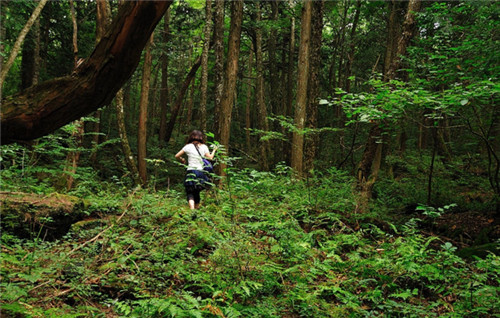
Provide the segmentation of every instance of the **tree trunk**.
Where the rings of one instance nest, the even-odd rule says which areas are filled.
[[[71,190],[74,180],[74,175],[76,171],[81,153],[79,149],[82,146],[84,130],[84,124],[80,119],[74,122],[76,128],[71,135],[71,139],[74,143],[74,149],[71,149],[67,155],[66,160],[66,165],[64,171],[65,180],[67,190]],[[74,2],[70,0],[70,14],[72,22],[73,29],[72,38],[73,54],[74,62],[74,67],[76,70],[78,59],[78,36],[77,38],[78,30],[76,13],[75,11]]]
[[[240,50],[241,30],[243,15],[243,0],[235,0],[231,2],[231,17],[230,30],[228,42],[228,53],[224,79],[223,92],[220,107],[220,111],[215,116],[219,116],[220,126],[219,142],[225,147],[227,152],[229,150],[229,146],[231,119],[233,105],[236,88],[236,84],[238,68],[238,63]],[[224,163],[219,166],[222,177],[225,175],[225,165]]]
[[[310,54],[311,19],[312,9],[312,0],[305,0],[302,9],[300,42],[299,49],[299,53],[297,83],[297,94],[294,118],[294,124],[296,131],[293,132],[292,145],[291,167],[299,177],[303,177],[303,165],[304,137],[303,130],[305,126],[307,101],[308,82]]]
[[[262,40],[262,34],[260,1],[255,1],[256,11],[256,26],[255,30],[256,66],[256,95],[257,103],[258,125],[260,130],[267,132],[269,129],[267,118],[267,109],[265,101],[263,65]],[[258,143],[260,150],[260,158],[259,162],[261,170],[267,171],[269,170],[268,157],[268,153],[269,145],[268,141]]]
[[[120,88],[132,74],[138,64],[142,50],[154,28],[172,1],[129,1],[120,6],[119,11],[106,36],[96,47],[90,57],[83,62],[71,75],[51,80],[32,87],[20,93],[6,98],[2,101],[1,118],[1,144],[34,139],[45,135],[68,123],[85,115],[109,103]]]
[[[358,168],[358,183],[360,188],[362,201],[359,204],[362,212],[368,211],[368,201],[372,194],[372,188],[377,179],[379,170],[381,163],[382,151],[383,143],[380,142],[382,135],[382,130],[379,126],[380,123],[373,123],[365,146],[365,150]],[[414,15],[420,6],[420,0],[410,0],[408,4],[408,11],[403,24],[403,29],[402,36],[398,43],[398,47],[397,54],[395,55],[387,74],[386,79],[394,79],[397,71],[401,65],[400,60],[401,55],[405,54],[410,41],[414,33],[415,23]],[[377,158],[378,154],[380,154],[380,158]]]
[[[359,21],[361,4],[361,0],[357,0],[356,5],[356,10],[354,20],[352,23],[352,27],[351,31],[350,38],[349,50],[346,63],[345,72],[345,83],[344,87],[346,92],[350,92],[351,80],[349,79],[351,75],[352,70],[352,66],[354,59],[356,45],[355,47],[355,39],[357,26]]]
[[[33,85],[36,85],[38,82],[40,67],[40,20],[38,17],[32,26],[32,30],[28,33],[22,48],[21,75],[21,90],[25,89]],[[0,37],[0,38],[4,38],[4,35]],[[0,61],[0,65],[4,64]]]
[[[207,127],[207,98],[208,76],[208,59],[210,43],[210,36],[212,29],[212,0],[206,0],[205,17],[205,24],[203,32],[204,34],[204,38],[202,54],[201,67],[202,68],[201,75],[201,87],[200,110],[200,126],[202,131],[206,131]]]
[[[224,77],[224,45],[223,47],[224,39],[224,0],[215,0],[214,23],[214,48],[215,60],[214,71],[215,79],[214,86],[215,84],[214,109],[214,123],[213,130],[216,136],[221,136],[221,127],[219,114],[221,110],[221,105],[223,93]]]
[[[384,61],[384,65],[383,72],[384,76],[387,76],[391,62],[393,58],[393,52],[394,42],[397,42],[397,32],[396,23],[398,14],[397,13],[398,8],[396,0],[392,0],[389,2],[387,2],[389,9],[389,16],[387,22],[387,37],[385,53]]]
[[[186,128],[190,130],[191,124],[192,126],[193,112],[194,100],[195,86],[196,81],[193,79],[191,86],[187,108],[186,123]]]
[[[6,12],[6,1],[0,1],[0,21],[5,21],[6,15],[5,10]],[[5,23],[0,23],[0,39],[5,39],[6,32]],[[5,52],[5,48],[4,41],[0,41],[0,52]],[[3,69],[4,61],[4,54],[0,54],[0,65]],[[0,88],[0,101],[2,97],[1,91],[2,91],[1,85]]]
[[[252,79],[253,59],[253,45],[251,45],[249,54],[247,70],[247,78],[246,82],[247,86],[246,98],[245,113],[245,124],[246,150],[249,151],[252,149],[251,136],[250,137],[251,121],[251,115],[252,93],[252,84],[251,77]]]
[[[270,18],[272,22],[269,33],[268,42],[269,75],[270,85],[268,85],[269,89],[270,112],[272,117],[280,113],[281,103],[283,99],[283,90],[280,86],[281,83],[278,69],[277,54],[277,36],[278,30],[277,25],[279,10],[279,1],[275,0],[270,1],[271,9],[271,14]],[[267,144],[270,144],[273,151],[269,150],[269,155],[272,155],[272,164],[277,163],[282,151],[282,146],[281,148],[282,141],[278,140],[273,140]],[[271,122],[271,131],[278,131],[280,127],[278,121]]]
[[[308,128],[315,129],[318,127],[318,99],[320,94],[321,70],[322,65],[321,52],[322,39],[323,21],[323,16],[324,0],[317,0],[312,3],[312,17],[310,53],[310,63],[308,93],[308,98],[306,114],[306,125]],[[319,144],[319,137],[317,133],[313,133],[307,136],[306,136],[304,149],[304,165],[305,171],[309,171],[314,168],[313,164],[316,156],[316,152]]]
[[[287,78],[286,103],[286,107],[284,115],[287,117],[293,117],[294,86],[295,52],[295,17],[291,16],[290,36],[288,56]],[[289,144],[284,144],[284,154],[285,162],[290,165],[291,163],[292,150]],[[290,132],[287,132],[288,137],[287,139],[289,140],[293,138]]]
[[[111,21],[111,12],[108,0],[96,0],[96,45],[101,40],[105,33]],[[92,130],[93,148],[92,153],[90,157],[90,160],[95,163],[97,160],[97,147],[99,143],[100,137],[100,131],[101,111],[97,110],[94,114],[93,131]]]
[[[343,1],[344,8],[341,29],[339,35],[338,47],[340,47],[340,51],[338,57],[338,64],[337,81],[337,85],[338,87],[342,87],[342,82],[344,61],[345,47],[345,42],[347,23],[348,25],[347,19],[348,11],[350,3],[348,0],[344,0],[346,1]]]
[[[195,62],[191,68],[190,72],[187,74],[171,110],[171,116],[166,128],[166,134],[165,143],[168,143],[172,135],[175,125],[176,120],[182,105],[183,100],[187,90],[191,82],[195,76],[197,71],[201,64],[201,56]]]
[[[67,190],[69,190],[72,188],[76,171],[81,153],[79,148],[82,146],[84,130],[84,126],[82,121],[78,120],[74,122],[75,129],[71,135],[71,140],[74,146],[70,150],[66,157],[66,162],[64,170],[65,185]]]
[[[170,103],[170,94],[168,80],[168,73],[169,55],[165,52],[163,52],[161,58],[161,76],[162,80],[160,92],[160,108],[161,106],[160,115],[159,140],[160,145],[162,145],[166,139],[167,115],[168,110]],[[164,18],[164,22],[163,43],[166,44],[170,41],[170,13],[171,9],[169,8],[166,13]]]
[[[396,53],[391,62],[387,74],[387,78],[390,80],[396,78],[396,72],[401,69],[401,57],[405,55],[411,40],[415,34],[416,28],[416,24],[415,13],[419,11],[421,4],[421,0],[409,0],[408,7],[405,18],[402,28],[402,33],[400,39],[399,39]]]
[[[149,42],[146,47],[145,52],[142,79],[141,93],[140,98],[140,104],[138,126],[138,142],[137,146],[138,170],[142,185],[146,185],[147,181],[147,170],[146,166],[147,150],[147,124],[148,104],[150,84],[152,59],[151,52],[151,47],[153,43],[153,34],[151,34]]]
[[[124,109],[124,92],[121,88],[116,95],[116,114],[118,130],[125,162],[128,169],[131,175],[131,177],[135,185],[141,184],[141,180],[139,176],[138,170],[131,150],[127,135],[125,122]]]
[[[31,28],[33,24],[37,19],[48,0],[41,0],[21,31],[16,41],[13,46],[5,65],[2,65],[2,68],[0,72],[0,89],[3,85],[6,77],[16,58],[21,48],[21,46],[26,36]],[[0,98],[2,97],[0,90]]]

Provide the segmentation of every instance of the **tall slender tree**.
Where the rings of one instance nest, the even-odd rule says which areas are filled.
[[[297,85],[297,94],[295,106],[294,121],[295,130],[293,134],[292,143],[291,167],[299,177],[303,176],[303,164],[304,142],[304,137],[303,130],[305,126],[306,117],[307,97],[309,73],[310,51],[311,26],[312,4],[312,0],[304,0],[303,5],[301,19],[301,27],[298,64]]]
[[[322,32],[324,25],[323,21],[324,1],[322,0],[315,0],[312,5],[312,16],[310,54],[310,65],[308,85],[308,94],[306,116],[306,126],[309,128],[314,129],[318,127],[318,103],[320,92],[321,73],[322,59],[321,55],[322,37]],[[304,150],[304,167],[306,172],[310,171],[313,167],[319,142],[319,137],[317,133],[313,133],[306,136]]]
[[[203,32],[204,35],[201,65],[202,71],[201,70],[200,107],[199,106],[200,114],[200,126],[202,131],[206,131],[207,127],[207,99],[208,77],[208,59],[210,44],[210,36],[212,29],[212,0],[206,0],[205,7],[205,24]]]
[[[250,132],[251,126],[251,116],[252,94],[252,85],[253,63],[253,46],[252,44],[249,51],[249,55],[247,65],[247,77],[246,81],[247,89],[246,93],[245,116],[245,129],[246,149],[248,150],[252,149]]]
[[[111,19],[111,13],[110,6],[108,0],[96,0],[96,17],[97,15],[96,24],[96,44],[101,40],[105,33],[110,23]],[[100,128],[101,114],[101,110],[97,110],[94,114],[93,137],[93,148],[92,153],[90,158],[92,162],[96,163],[97,157],[97,150],[100,138]]]
[[[241,31],[243,16],[243,0],[235,0],[231,2],[231,18],[228,42],[228,52],[224,79],[223,92],[219,112],[215,115],[219,116],[220,128],[218,139],[223,146],[229,151],[229,143],[232,111],[236,87],[241,37]],[[225,175],[225,164],[221,164],[220,167],[221,171],[221,175]]]
[[[286,101],[285,110],[284,114],[288,117],[293,116],[293,108],[294,94],[293,94],[295,85],[294,81],[295,77],[295,53],[296,49],[295,36],[295,17],[292,15],[290,18],[290,27],[289,38],[288,57],[286,83],[287,90],[286,91]],[[291,164],[291,156],[292,150],[289,145],[283,145],[285,161],[289,164]],[[293,2],[289,0],[289,4],[293,9]]]
[[[261,20],[261,12],[260,1],[255,1],[256,13],[255,33],[256,79],[256,92],[257,108],[259,128],[266,133],[269,129],[267,114],[267,108],[265,99],[264,84],[262,41],[263,34]],[[259,143],[260,157],[260,168],[265,171],[269,170],[268,156],[269,142],[267,141]]]
[[[21,89],[25,89],[29,87],[38,83],[38,79],[40,66],[40,18],[37,18],[34,23],[30,31],[27,35],[24,43],[22,47],[21,75]]]
[[[125,163],[130,173],[132,179],[135,185],[141,184],[141,180],[139,177],[138,168],[135,162],[134,158],[129,142],[125,123],[124,108],[124,89],[121,89],[117,92],[115,102],[118,131],[122,148]]]
[[[214,98],[214,127],[213,129],[218,136],[221,136],[220,118],[219,114],[221,109],[224,81],[224,0],[215,0],[214,19],[214,52],[215,58],[214,73],[215,77],[214,82],[215,89]]]
[[[344,88],[346,92],[350,92],[351,86],[351,79],[350,79],[352,71],[352,66],[354,58],[356,51],[356,43],[355,41],[357,28],[359,21],[361,9],[361,0],[357,0],[356,3],[354,21],[353,19],[350,35],[349,51],[348,52],[346,62],[344,79]]]
[[[189,72],[186,76],[181,86],[178,94],[172,106],[170,119],[166,127],[166,134],[165,141],[167,144],[172,135],[177,118],[181,110],[182,102],[191,82],[194,78],[198,69],[201,64],[201,55],[194,63]]]
[[[167,123],[167,119],[168,107],[170,103],[170,93],[168,80],[169,78],[168,74],[169,56],[167,48],[165,48],[160,58],[161,62],[161,77],[160,100],[160,115],[159,136],[159,140],[160,144],[163,144],[166,138]],[[167,45],[170,39],[170,13],[171,9],[169,8],[165,14],[164,19],[163,32],[163,36],[162,40],[164,45]]]
[[[139,176],[143,185],[147,184],[147,167],[146,163],[147,153],[147,122],[149,91],[151,72],[152,57],[151,52],[151,47],[153,43],[153,34],[152,34],[146,47],[144,57],[140,103],[138,126],[137,156]]]
[[[74,180],[74,175],[76,171],[81,153],[79,149],[82,145],[83,140],[84,128],[83,122],[81,120],[77,120],[73,123],[75,128],[72,133],[71,138],[73,142],[73,148],[68,153],[66,159],[66,165],[64,169],[65,182],[67,190],[69,190],[72,188]],[[74,64],[74,68],[78,67],[77,66],[78,60],[78,29],[77,18],[74,3],[72,0],[69,1],[70,7],[70,15],[72,23],[73,28],[72,37],[72,47]]]

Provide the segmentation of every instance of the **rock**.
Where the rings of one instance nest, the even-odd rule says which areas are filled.
[[[15,235],[21,238],[28,238],[32,239],[37,237],[41,239],[52,240],[60,238],[66,234],[73,223],[81,220],[86,216],[85,209],[88,205],[85,201],[77,197],[56,193],[45,195],[41,195],[30,193],[8,192],[0,192],[0,215],[2,220],[1,225],[2,230]]]

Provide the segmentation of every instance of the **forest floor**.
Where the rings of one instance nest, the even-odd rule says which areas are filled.
[[[66,235],[54,240],[43,240],[43,225],[31,238],[21,239],[10,231],[2,231],[1,302],[2,316],[23,317],[329,317],[494,317],[500,315],[500,259],[492,252],[499,244],[492,244],[492,237],[498,235],[498,228],[489,216],[471,212],[443,213],[437,218],[415,214],[399,220],[397,214],[389,218],[376,211],[356,215],[354,183],[351,177],[337,170],[307,183],[294,181],[285,175],[250,171],[234,177],[229,189],[212,189],[204,194],[203,207],[193,212],[187,208],[182,190],[177,188],[164,191],[113,189],[103,186],[100,192],[90,188],[85,196],[85,217],[71,226]],[[459,250],[480,238],[486,232],[489,246],[480,257],[459,257]]]

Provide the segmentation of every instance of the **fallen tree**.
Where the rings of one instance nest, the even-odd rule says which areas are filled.
[[[141,52],[157,24],[172,2],[172,0],[164,1],[126,1],[120,8],[107,33],[96,46],[92,54],[70,75],[50,80],[34,86],[2,100],[1,119],[1,144],[6,144],[19,141],[28,141],[45,135],[110,103],[117,92],[133,73],[140,60]]]
[[[48,195],[40,195],[31,193],[9,192],[0,192],[0,203],[1,229],[22,238],[34,238],[38,236],[42,239],[47,239],[52,240],[61,237],[68,232],[72,224],[83,219],[88,215],[84,211],[87,204],[84,200],[73,196],[55,193]]]

